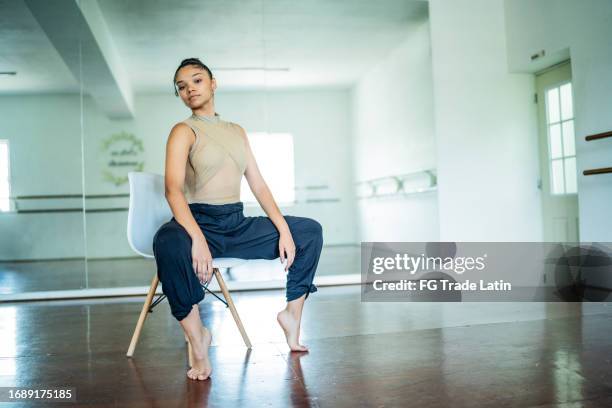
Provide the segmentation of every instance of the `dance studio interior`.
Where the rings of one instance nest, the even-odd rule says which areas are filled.
[[[612,114],[612,2],[608,0],[224,0],[0,0],[0,406],[160,407],[612,407]],[[210,70],[216,82],[213,114],[243,127],[258,168],[283,216],[307,217],[321,224],[323,242],[313,282],[318,291],[307,294],[297,332],[308,351],[293,351],[276,315],[288,305],[285,292],[291,278],[281,258],[216,257],[210,281],[200,288],[205,298],[194,307],[213,337],[206,354],[212,370],[205,380],[189,378],[195,347],[172,312],[159,277],[152,247],[156,230],[175,215],[167,200],[166,157],[170,131],[193,113],[176,92],[175,72],[182,60],[198,57]],[[245,176],[239,186],[244,217],[268,217]]]

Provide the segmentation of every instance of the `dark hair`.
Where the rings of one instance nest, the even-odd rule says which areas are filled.
[[[173,80],[173,85],[175,96],[178,96],[178,90],[176,84],[176,78],[179,70],[184,67],[190,65],[198,66],[207,72],[210,79],[213,80],[213,75],[210,69],[203,63],[202,63],[200,59],[196,58],[187,58],[182,61],[177,69],[176,69]]]

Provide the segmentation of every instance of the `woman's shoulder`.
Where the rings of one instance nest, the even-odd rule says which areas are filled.
[[[185,121],[181,121],[174,124],[170,132],[169,137],[169,141],[176,141],[180,140],[190,144],[192,144],[197,141],[198,137],[197,133],[194,128],[189,122]]]
[[[192,133],[193,126],[187,122],[185,121],[179,121],[181,122],[176,122],[171,129],[170,134],[182,133],[183,134],[188,133]]]
[[[238,124],[234,122],[230,121],[224,121],[226,122],[226,126],[230,128],[234,131],[242,135],[243,134],[245,134],[245,130]]]
[[[175,126],[182,126],[193,127],[196,122],[194,118],[191,116],[186,118],[181,121],[176,123]]]
[[[189,117],[179,122],[175,123],[172,129],[172,132],[178,131],[178,132],[194,134],[192,133],[197,133],[202,130],[198,125],[197,121],[193,117]]]

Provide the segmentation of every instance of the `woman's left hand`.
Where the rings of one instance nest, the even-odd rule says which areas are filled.
[[[287,263],[285,267],[286,272],[292,264],[294,260],[295,256],[295,245],[291,233],[287,231],[287,233],[280,234],[279,243],[279,250],[281,263],[284,263],[285,259],[287,259]]]

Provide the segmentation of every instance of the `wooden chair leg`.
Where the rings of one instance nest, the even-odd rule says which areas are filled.
[[[218,268],[213,268],[213,272],[216,278],[220,288],[225,298],[232,315],[240,332],[244,342],[247,348],[251,350],[252,346],[251,343],[241,321],[232,299],[223,278]]]
[[[157,274],[156,272],[151,284],[148,294],[144,303],[136,326],[126,355],[130,359],[133,355],[138,341],[147,316],[155,294],[159,281]]]

